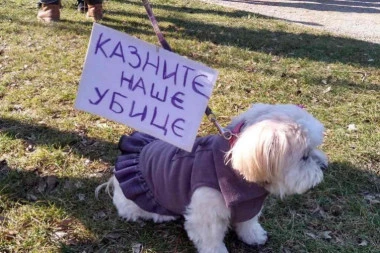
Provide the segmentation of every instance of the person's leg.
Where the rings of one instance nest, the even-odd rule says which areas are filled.
[[[103,0],[85,0],[88,6],[87,17],[92,19],[95,21],[99,20],[103,18],[103,8],[102,4]]]
[[[42,21],[49,22],[54,21],[58,21],[60,18],[60,9],[61,5],[60,4],[60,0],[40,0],[41,6],[39,12],[38,10],[37,18]]]

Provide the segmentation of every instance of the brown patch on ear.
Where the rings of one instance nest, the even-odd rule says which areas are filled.
[[[236,170],[248,181],[262,184],[267,183],[271,184],[274,180],[278,180],[282,175],[281,170],[287,166],[287,159],[293,156],[293,146],[298,146],[303,139],[297,126],[290,122],[283,122],[267,120],[268,121],[263,121],[251,126],[240,136],[235,145],[229,153],[231,156],[232,167]]]
[[[260,184],[264,184],[262,183],[270,181],[270,176],[267,172],[265,168],[264,170],[263,167],[254,167],[256,168],[251,168],[251,170],[247,171],[243,170],[239,170],[239,171],[246,180],[250,182],[254,182]]]
[[[250,138],[246,136],[241,136],[237,141],[234,147],[231,151],[232,159],[231,159],[233,168],[239,172],[247,181],[258,183],[271,182],[273,173],[273,166],[270,153],[275,153],[275,151],[268,142],[272,143],[272,137],[268,138],[268,136],[263,137],[261,136],[255,136],[255,138]]]
[[[254,164],[255,166],[251,168],[249,172],[246,172],[245,178],[249,181],[254,182],[261,184],[266,184],[264,183],[270,184],[277,173],[279,163],[280,163],[278,155],[280,146],[279,143],[279,139],[275,131],[268,139],[261,140],[256,148],[257,148],[255,154],[253,158],[255,162]]]

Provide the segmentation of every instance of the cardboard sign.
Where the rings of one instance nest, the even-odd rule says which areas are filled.
[[[187,151],[191,151],[203,115],[217,77],[217,72],[211,68],[130,36],[126,34],[98,24],[94,23],[83,71],[75,104],[75,108],[119,122],[163,140]]]

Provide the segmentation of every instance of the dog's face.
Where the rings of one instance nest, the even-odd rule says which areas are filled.
[[[300,194],[315,186],[321,182],[323,178],[323,171],[327,166],[327,159],[324,153],[316,148],[322,143],[324,129],[322,124],[303,109],[293,105],[267,105],[257,104],[234,120],[229,127],[230,128],[242,121],[245,121],[245,126],[234,145],[228,154],[233,168],[241,173],[246,180],[257,183],[263,186],[271,193],[282,197],[291,194]]]

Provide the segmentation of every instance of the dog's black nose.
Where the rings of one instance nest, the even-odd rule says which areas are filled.
[[[326,164],[321,164],[320,167],[322,171],[325,171],[327,169],[328,165]]]

